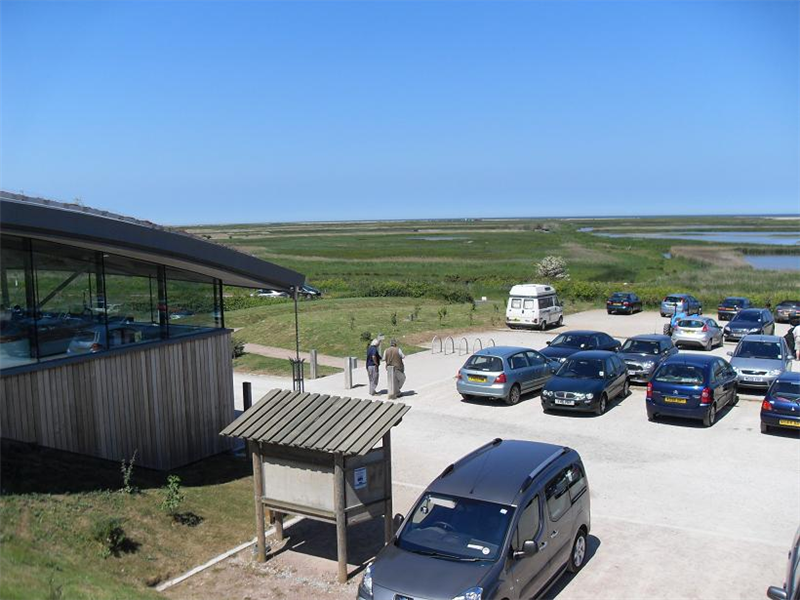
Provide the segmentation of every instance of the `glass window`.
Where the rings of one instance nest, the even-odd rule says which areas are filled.
[[[571,501],[573,502],[580,496],[587,486],[586,478],[581,467],[577,462],[567,469],[566,476],[569,486],[569,493]]]
[[[464,368],[471,370],[491,372],[498,372],[503,370],[502,362],[500,358],[495,356],[473,355],[465,363]]]
[[[106,308],[101,263],[96,252],[32,239],[33,263],[36,285],[36,338],[39,359],[42,360],[89,352],[96,352],[107,348],[105,317]],[[90,331],[94,336],[88,341]]]
[[[7,368],[36,361],[35,343],[33,285],[29,248],[25,239],[14,236],[2,235],[2,254],[0,258],[0,284],[2,288],[2,297],[0,315],[0,367]]]
[[[540,516],[539,496],[537,495],[528,502],[520,516],[517,528],[517,533],[516,537],[515,548],[521,549],[524,541],[534,539],[539,530],[541,521]]]
[[[529,366],[534,366],[544,364],[547,362],[542,355],[535,351],[526,351],[525,354],[528,360]]]
[[[525,299],[523,303],[523,307],[526,309],[534,309],[535,307],[535,300],[533,299]]]
[[[511,308],[516,309],[520,309],[522,305],[522,300],[518,298],[515,298],[511,300]]]
[[[109,347],[157,340],[166,335],[164,303],[159,301],[159,293],[158,266],[113,255],[104,255],[105,289],[105,310],[108,320]]]
[[[509,364],[511,369],[518,369],[525,368],[529,366],[526,358],[524,353],[519,353],[509,358]]]
[[[219,287],[215,279],[202,275],[176,269],[166,268],[166,296],[168,311],[168,328],[169,338],[192,334],[202,330],[221,327],[221,314],[219,294]]]
[[[548,510],[550,517],[553,521],[558,521],[569,508],[572,505],[568,491],[569,483],[566,476],[568,469],[563,471],[548,484],[545,491]]]

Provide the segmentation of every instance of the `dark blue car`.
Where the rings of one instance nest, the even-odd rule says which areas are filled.
[[[579,351],[586,350],[597,350],[618,351],[621,345],[619,341],[603,332],[588,330],[575,330],[560,334],[553,340],[547,342],[547,347],[540,350],[541,354],[552,360],[563,362],[566,358]]]
[[[657,370],[647,387],[646,405],[648,420],[653,421],[660,416],[668,416],[702,420],[706,427],[713,425],[719,411],[727,405],[734,405],[738,402],[737,383],[737,374],[730,364],[723,359],[715,356],[687,354],[680,353],[666,360]]]
[[[567,359],[544,387],[541,395],[542,407],[545,412],[551,409],[566,409],[584,411],[592,411],[599,415],[605,412],[608,402],[618,397],[625,398],[629,393],[627,366],[613,351],[582,351],[574,354]]]
[[[768,433],[771,428],[792,429],[800,431],[800,373],[794,372],[784,372],[772,383],[762,403],[761,412],[761,433]]]

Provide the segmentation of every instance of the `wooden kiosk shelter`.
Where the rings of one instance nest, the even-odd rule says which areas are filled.
[[[391,430],[411,408],[401,403],[358,399],[275,389],[271,391],[223,430],[220,435],[246,439],[253,462],[258,561],[266,561],[265,510],[271,511],[279,539],[283,536],[282,520],[285,513],[295,514],[336,525],[338,580],[345,583],[347,577],[347,526],[376,517],[384,516],[384,533],[387,544],[393,535],[391,469]],[[383,444],[374,448],[380,439]]]

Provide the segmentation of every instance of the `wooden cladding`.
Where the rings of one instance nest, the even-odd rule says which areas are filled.
[[[124,352],[103,354],[88,360],[57,365],[28,372],[3,376],[0,381],[2,437],[112,460],[130,459],[136,450],[138,465],[164,470],[180,466],[229,449],[232,441],[218,433],[234,420],[233,384],[230,351],[230,332],[222,330],[212,335],[183,339],[178,342],[128,349]]]

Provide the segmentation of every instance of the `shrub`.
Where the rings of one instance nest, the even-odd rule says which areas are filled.
[[[569,279],[566,261],[561,256],[545,256],[536,266],[536,271],[538,277],[550,280],[565,280]]]
[[[185,499],[185,496],[181,489],[180,478],[176,475],[169,475],[167,479],[167,485],[162,489],[163,497],[160,506],[161,510],[174,517],[177,513],[179,507]]]
[[[231,345],[231,354],[232,358],[237,358],[243,356],[245,353],[245,345],[244,341],[231,337],[230,343]]]
[[[364,341],[365,342],[370,342],[373,338],[371,332],[367,331],[365,331],[360,334],[360,340]]]
[[[437,312],[440,324],[443,322],[444,318],[446,318],[447,314],[447,307],[443,306]]]
[[[390,321],[393,327],[396,327],[397,325],[397,313],[396,311],[391,314]]]
[[[94,540],[101,543],[103,547],[101,554],[103,558],[107,558],[112,555],[118,556],[127,538],[123,528],[121,519],[112,517],[101,517],[92,522],[91,535]]]
[[[138,488],[132,484],[133,469],[137,452],[139,450],[135,450],[130,461],[126,463],[124,457],[121,462],[121,471],[123,482],[123,486],[121,490],[123,493],[132,494],[138,493]]]

